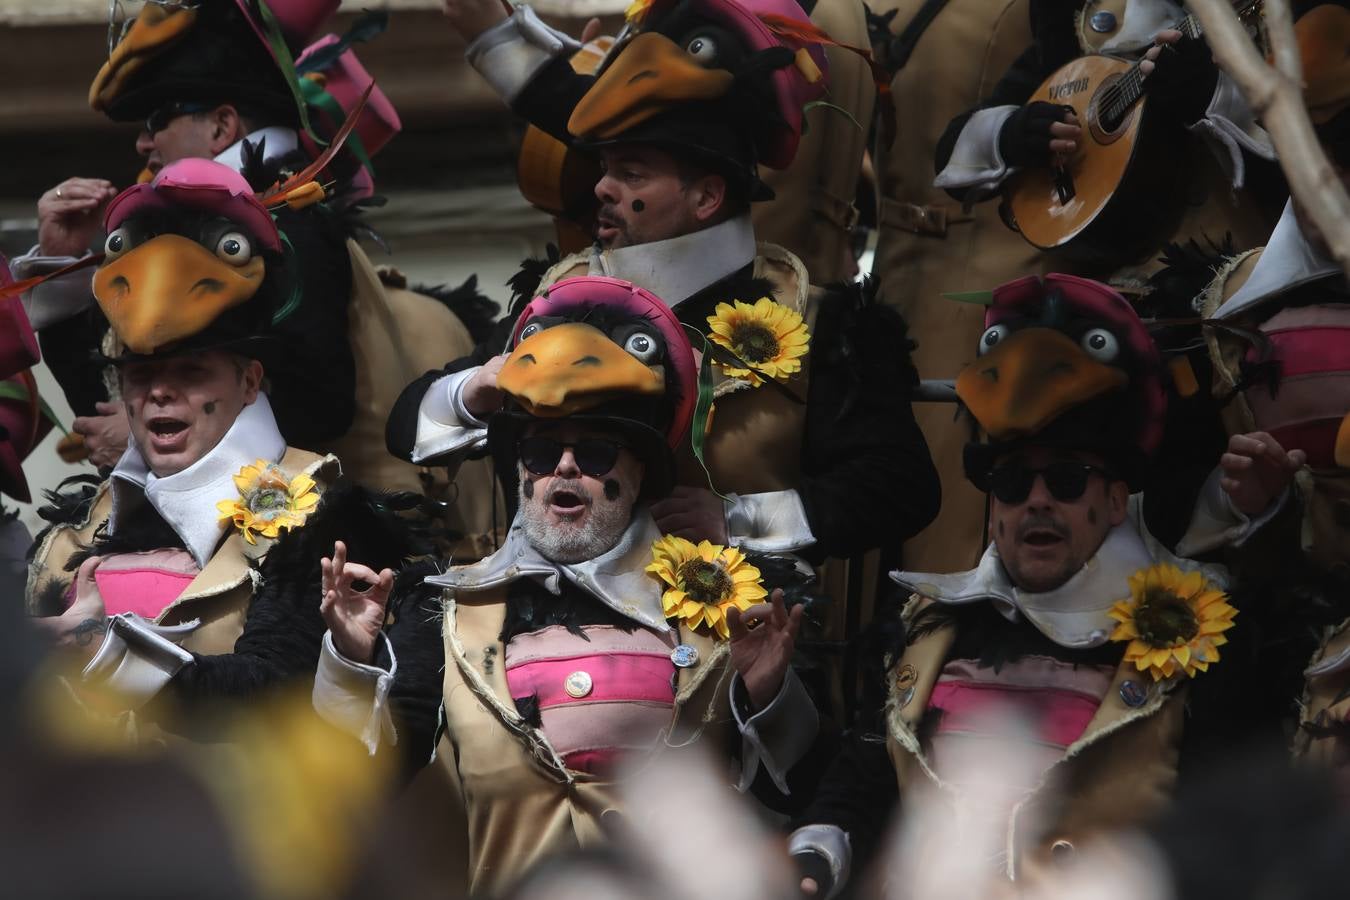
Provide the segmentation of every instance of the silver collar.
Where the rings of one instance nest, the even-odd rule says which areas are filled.
[[[1061,587],[1041,593],[1022,591],[1012,583],[992,542],[974,570],[952,574],[934,574],[897,571],[891,573],[892,580],[911,591],[945,604],[963,604],[989,600],[1009,621],[1028,620],[1051,641],[1068,648],[1098,647],[1107,641],[1116,624],[1107,614],[1113,604],[1130,596],[1128,578],[1142,568],[1165,561],[1185,570],[1202,569],[1207,579],[1226,587],[1226,571],[1217,566],[1205,566],[1176,557],[1147,533],[1140,516],[1138,495],[1131,498],[1129,518],[1110,531],[1095,556]]]
[[[575,564],[557,563],[545,558],[526,538],[519,522],[513,524],[502,547],[490,556],[473,564],[452,568],[442,574],[426,578],[427,584],[459,591],[478,592],[505,586],[521,578],[533,578],[555,595],[561,593],[560,578],[565,578],[617,612],[649,628],[663,633],[669,630],[661,604],[662,586],[644,569],[652,560],[652,544],[662,536],[646,507],[638,507],[629,526],[615,547],[597,558]]]
[[[1239,290],[1216,310],[1214,318],[1226,318],[1240,313],[1261,302],[1310,282],[1341,272],[1338,265],[1311,245],[1301,231],[1290,200],[1286,205],[1281,217],[1247,280]]]
[[[753,263],[758,252],[750,216],[746,213],[717,225],[674,238],[608,250],[593,250],[589,264],[589,274],[609,276],[630,281],[652,292],[672,307],[712,284]]]

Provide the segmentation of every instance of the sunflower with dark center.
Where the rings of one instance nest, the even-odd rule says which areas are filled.
[[[718,303],[714,315],[708,317],[710,340],[734,354],[740,360],[748,364],[748,368],[716,361],[716,365],[729,377],[744,379],[755,386],[761,385],[765,378],[784,381],[801,370],[802,358],[808,353],[810,336],[801,314],[764,296],[751,305],[738,300],[731,303]]]
[[[718,546],[704,540],[696,545],[689,541],[669,534],[653,544],[653,561],[645,570],[665,584],[662,596],[663,611],[668,618],[681,621],[691,629],[706,627],[724,639],[730,636],[725,612],[733,606],[744,611],[767,597],[759,569],[748,563],[738,548]]]
[[[1123,658],[1158,681],[1181,673],[1191,678],[1219,659],[1218,647],[1227,642],[1224,632],[1232,627],[1237,610],[1227,603],[1226,594],[1198,571],[1184,572],[1174,565],[1162,563],[1138,571],[1129,578],[1130,597],[1115,604],[1108,613],[1118,624],[1109,638],[1114,641],[1129,641]]]
[[[256,543],[255,534],[268,538],[277,538],[282,529],[298,528],[303,525],[308,515],[319,502],[317,486],[312,477],[303,472],[289,479],[277,464],[261,459],[243,468],[233,479],[239,492],[239,498],[217,502],[220,521],[232,521],[250,545]]]

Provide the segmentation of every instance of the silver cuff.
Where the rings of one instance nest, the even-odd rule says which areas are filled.
[[[201,620],[195,620],[176,626],[158,626],[132,613],[122,613],[111,618],[103,643],[82,673],[83,681],[101,683],[124,698],[129,709],[140,708],[167,685],[180,670],[193,662],[193,655],[176,644],[197,628]]]
[[[419,405],[417,427],[411,461],[418,463],[444,454],[470,450],[484,444],[486,439],[486,423],[473,416],[464,408],[462,397],[463,385],[478,371],[476,367],[445,376],[431,384]]]
[[[1218,77],[1214,94],[1203,118],[1189,126],[1189,130],[1199,135],[1208,142],[1220,165],[1228,176],[1233,191],[1241,190],[1245,182],[1245,169],[1244,150],[1264,159],[1274,160],[1276,156],[1273,144],[1267,132],[1257,123],[1256,118],[1237,86],[1222,70]]]
[[[816,540],[807,521],[804,506],[796,490],[784,490],[743,495],[730,494],[726,503],[727,530],[730,542],[746,550],[761,552],[786,552],[799,550],[814,544]]]
[[[1255,533],[1275,517],[1289,501],[1292,491],[1288,488],[1258,516],[1250,517],[1238,510],[1221,486],[1222,470],[1216,467],[1209,475],[1197,499],[1191,520],[1186,531],[1177,545],[1176,554],[1184,558],[1190,558],[1224,546],[1240,547]]]
[[[34,330],[38,331],[68,319],[88,308],[94,301],[92,290],[92,274],[86,270],[80,270],[42,283],[21,294],[21,302]],[[77,261],[77,257],[43,256],[35,245],[28,253],[10,260],[10,271],[16,281],[53,272]]]
[[[789,855],[810,852],[814,852],[826,860],[829,866],[833,881],[829,891],[821,900],[828,900],[837,895],[850,875],[851,845],[847,832],[835,825],[813,824],[796,829],[789,837],[788,850]]]
[[[354,662],[341,655],[335,648],[330,630],[324,636],[312,694],[312,705],[321,718],[362,741],[370,754],[374,755],[382,742],[396,747],[398,738],[389,707],[388,696],[396,677],[397,663],[392,646],[382,632],[377,638],[385,643],[391,662],[387,671],[378,667]]]
[[[555,58],[569,56],[581,48],[581,44],[569,36],[546,25],[528,5],[519,5],[509,18],[486,30],[471,42],[466,49],[466,59],[507,103],[511,104],[542,69]]]
[[[1012,171],[1002,159],[998,149],[999,136],[1004,123],[1020,108],[1014,104],[978,110],[962,129],[948,163],[934,180],[933,185],[939,188],[993,188],[1002,182]]]
[[[730,687],[732,712],[742,736],[741,773],[739,789],[743,792],[749,789],[761,764],[779,791],[788,795],[787,774],[806,753],[814,742],[819,728],[818,712],[804,686],[793,670],[789,668],[778,693],[768,706],[743,721],[735,703],[735,693],[741,680],[739,674],[734,675]]]

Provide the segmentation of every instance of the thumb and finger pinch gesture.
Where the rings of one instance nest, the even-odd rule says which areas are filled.
[[[1307,461],[1306,453],[1298,449],[1287,451],[1267,432],[1248,433],[1231,436],[1227,450],[1220,459],[1221,478],[1220,484],[1238,510],[1248,517],[1259,516],[1284,493],[1298,471]]]
[[[775,589],[771,596],[771,602],[758,604],[743,611],[733,607],[726,612],[730,634],[730,653],[733,666],[742,679],[752,702],[757,710],[762,710],[770,704],[780,691],[791,660],[804,609],[800,604],[788,612],[785,607],[782,589]]]
[[[320,563],[322,583],[321,613],[332,635],[334,646],[343,656],[354,662],[369,664],[373,658],[375,643],[384,624],[386,605],[393,586],[394,574],[388,567],[378,573],[363,564],[347,562],[347,549],[342,541],[336,541],[332,558],[323,558]]]

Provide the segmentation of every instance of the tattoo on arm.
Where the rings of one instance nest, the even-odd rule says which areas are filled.
[[[108,619],[100,617],[92,617],[84,620],[69,631],[66,636],[67,641],[81,647],[88,646],[96,639],[101,639],[106,629]]]

